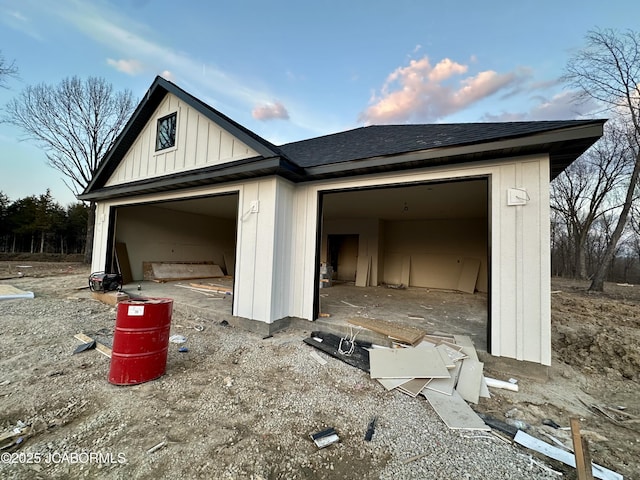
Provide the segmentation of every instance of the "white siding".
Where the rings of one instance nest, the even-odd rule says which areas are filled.
[[[547,155],[479,164],[432,168],[423,170],[293,185],[284,180],[274,177],[214,188],[202,188],[180,193],[180,198],[235,191],[239,193],[239,199],[234,315],[268,323],[290,316],[312,320],[315,291],[316,251],[318,216],[318,194],[323,191],[371,186],[398,185],[417,182],[488,176],[490,193],[491,269],[491,340],[492,354],[550,365],[551,358],[550,332],[549,199],[549,163]],[[104,270],[107,240],[109,207],[116,203],[104,202],[97,206],[93,270]],[[525,188],[530,198],[525,206],[507,206],[507,192],[508,188]],[[172,192],[119,200],[118,205],[177,198],[178,194]],[[215,144],[209,123],[207,145],[209,156],[216,145],[229,147],[228,135],[214,129],[221,141]],[[199,120],[188,125],[198,132],[205,130]],[[196,158],[205,144],[196,140],[194,149]],[[259,211],[251,211],[254,204]]]
[[[166,175],[258,156],[257,152],[219,127],[219,126],[173,95],[168,94],[156,110],[151,118],[105,185],[109,186],[118,185],[142,179]],[[156,129],[157,119],[177,111],[176,146],[159,152],[155,152]]]

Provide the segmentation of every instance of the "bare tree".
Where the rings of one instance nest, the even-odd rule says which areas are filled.
[[[632,31],[621,33],[611,30],[597,30],[587,33],[587,46],[572,57],[566,68],[565,80],[578,89],[584,99],[590,98],[599,101],[623,124],[627,125],[627,141],[634,154],[634,162],[618,219],[604,254],[594,274],[589,290],[602,291],[604,287],[604,280],[627,222],[634,199],[634,194],[640,173],[640,34]]]
[[[6,88],[6,81],[7,77],[16,77],[18,73],[17,65],[16,67],[15,62],[16,61],[8,62],[0,52],[0,87]]]
[[[633,157],[630,158],[628,144],[624,132],[620,130],[613,121],[607,125],[602,139],[554,180],[551,185],[551,207],[560,215],[567,230],[572,265],[571,274],[576,278],[587,279],[586,245],[588,236],[593,224],[605,213],[620,208],[620,203],[614,194],[625,182],[633,165]]]
[[[32,141],[44,149],[46,153],[47,163],[65,176],[65,184],[77,195],[83,191],[91,180],[101,160],[112,145],[135,108],[135,104],[129,90],[114,92],[112,85],[102,78],[90,77],[83,81],[76,76],[62,80],[58,85],[40,84],[26,88],[5,106],[2,121],[18,127],[24,132],[24,139]],[[87,238],[85,252],[85,260],[90,263],[92,252],[95,212],[95,203],[91,201],[87,223]]]

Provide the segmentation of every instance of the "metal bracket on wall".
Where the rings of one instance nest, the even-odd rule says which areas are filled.
[[[526,205],[530,198],[526,190],[521,188],[508,188],[507,191],[507,205],[510,206]]]

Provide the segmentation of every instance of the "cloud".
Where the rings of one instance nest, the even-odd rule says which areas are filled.
[[[276,102],[258,105],[252,111],[252,116],[254,119],[264,121],[276,119],[289,119],[289,115],[287,110],[285,106],[280,102],[276,101]]]
[[[175,78],[174,74],[170,71],[169,70],[165,70],[160,73],[160,76],[167,80],[175,83]]]
[[[474,75],[468,75],[469,66],[445,58],[433,66],[426,56],[419,60],[411,60],[408,66],[398,68],[388,76],[378,95],[372,97],[370,106],[360,114],[359,120],[367,124],[382,123],[405,123],[411,121],[422,121],[433,122],[464,109],[479,101],[497,93],[515,88],[530,74],[527,70],[520,69],[504,74],[489,70],[480,72]]]
[[[533,104],[527,111],[514,112],[504,111],[498,114],[486,114],[482,117],[482,121],[498,122],[507,121],[561,120],[565,120],[585,118],[591,118],[595,115],[601,114],[603,107],[592,99],[583,99],[579,98],[579,92],[575,91],[564,91],[550,96],[538,95],[531,97]]]
[[[113,67],[117,70],[128,74],[134,76],[144,71],[144,68],[141,62],[133,59],[125,60],[126,59],[115,60],[108,57],[107,62],[108,64]]]

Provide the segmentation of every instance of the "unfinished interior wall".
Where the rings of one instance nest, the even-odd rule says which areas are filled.
[[[409,286],[448,289],[456,289],[465,258],[474,258],[480,261],[480,269],[476,289],[482,292],[488,292],[487,245],[487,218],[476,219],[441,219],[429,220],[385,221],[383,226],[384,236],[384,270],[383,283],[392,284],[404,283],[402,276],[403,263],[409,256],[410,266]]]
[[[213,217],[202,214],[180,211],[164,208],[160,204],[123,207],[117,209],[116,241],[126,244],[134,280],[143,280],[142,262],[198,262],[209,261],[224,267],[224,253],[235,252],[235,243],[236,225],[234,220]]]

